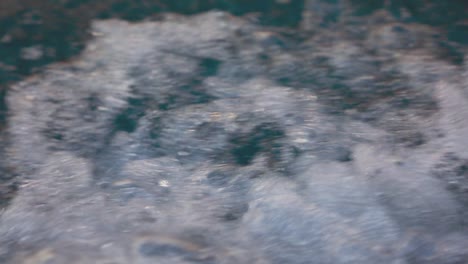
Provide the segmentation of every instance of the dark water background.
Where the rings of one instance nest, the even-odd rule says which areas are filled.
[[[161,0],[141,0],[137,1],[117,0],[90,1],[86,0],[48,0],[44,1],[30,0],[2,0],[0,4],[0,60],[2,64],[0,70],[0,83],[16,80],[32,72],[37,67],[54,61],[66,59],[78,53],[83,47],[84,40],[88,38],[89,34],[88,30],[91,19],[120,18],[131,21],[138,21],[144,19],[157,19],[161,13],[170,12],[185,14],[193,14],[215,9],[229,12],[235,15],[244,15],[250,13],[255,13],[259,15],[258,19],[261,24],[290,27],[297,27],[301,21],[305,6],[304,0],[277,1],[273,0],[254,1],[242,0],[181,0],[177,1]],[[467,2],[462,0],[445,1],[415,0],[408,1],[396,0],[386,1],[382,0],[368,1],[351,0],[347,1],[339,0],[315,0],[310,2],[319,4],[326,3],[328,9],[323,11],[324,15],[324,25],[331,23],[343,12],[351,12],[358,16],[367,15],[381,9],[386,9],[397,18],[407,22],[418,22],[446,28],[447,37],[451,40],[462,43],[467,44],[468,38],[466,22]],[[29,47],[35,47],[42,50],[41,55],[34,58],[28,58],[23,49]]]

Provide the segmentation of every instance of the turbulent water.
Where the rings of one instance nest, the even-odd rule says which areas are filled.
[[[169,15],[160,22],[131,23],[115,20],[95,22],[93,29],[94,39],[74,62],[53,65],[44,72],[14,86],[8,97],[9,113],[7,163],[18,171],[21,184],[16,196],[0,215],[0,260],[4,263],[295,263],[451,263],[466,263],[468,259],[467,207],[468,203],[468,70],[434,34],[433,28],[415,23],[399,23],[385,13],[343,21],[332,30],[325,28],[299,32],[289,29],[260,26],[252,19],[235,18],[225,13],[211,12],[191,17]]]

